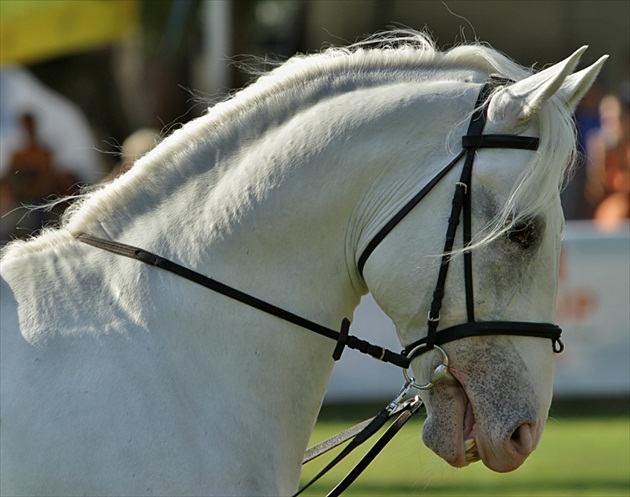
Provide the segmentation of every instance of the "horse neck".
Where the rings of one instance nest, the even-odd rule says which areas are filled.
[[[397,87],[385,90],[377,88],[325,100],[265,130],[233,132],[221,143],[204,141],[187,145],[184,153],[153,153],[130,174],[145,178],[115,216],[101,216],[97,233],[154,251],[222,282],[328,327],[338,328],[343,317],[349,318],[366,289],[355,268],[360,246],[397,206],[415,193],[415,189],[432,171],[418,166],[440,148],[438,164],[448,153],[443,140],[455,121],[454,116],[446,126],[438,126],[434,115],[445,103],[430,104],[425,115],[420,110],[424,97],[408,98],[409,88]],[[223,297],[182,280],[167,285],[159,285],[157,270],[153,270],[154,289],[166,303],[175,300],[184,306],[182,321],[170,323],[195,335],[197,344],[205,343],[213,372],[231,371],[222,399],[236,389],[252,398],[255,411],[275,413],[274,427],[280,410],[285,418],[283,422],[301,434],[282,447],[276,439],[268,442],[296,457],[307,441],[331,371],[334,342]],[[200,308],[212,316],[211,322],[194,316]],[[146,178],[146,171],[160,172],[159,180]],[[262,422],[256,415],[243,422]],[[269,428],[268,436],[282,435]],[[195,125],[203,129],[203,120]],[[252,383],[252,373],[259,381]]]
[[[462,117],[461,101],[470,106],[469,98],[459,85],[421,82],[362,89],[324,99],[282,119],[270,119],[267,115],[229,132],[213,131],[210,117],[202,118],[181,130],[129,174],[135,189],[123,205],[99,217],[96,233],[151,250],[234,287],[330,327],[338,327],[343,317],[350,317],[366,287],[355,267],[359,252],[378,228],[434,173],[429,164],[443,165],[450,153],[443,140]],[[326,357],[333,345],[324,340],[319,348]]]

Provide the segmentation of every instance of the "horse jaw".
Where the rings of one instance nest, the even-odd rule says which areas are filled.
[[[536,448],[542,435],[551,401],[553,370],[552,350],[547,340],[524,338],[515,339],[503,337],[480,337],[454,342],[444,346],[451,360],[450,372],[459,381],[459,385],[438,384],[434,389],[420,393],[427,407],[428,416],[423,429],[423,442],[453,467],[462,467],[479,460],[490,469],[499,472],[508,472],[517,469]],[[423,372],[428,373],[436,362],[429,360],[422,367]],[[513,345],[515,340],[518,344],[518,348]]]

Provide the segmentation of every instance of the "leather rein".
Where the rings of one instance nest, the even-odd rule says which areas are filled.
[[[350,321],[344,317],[338,332],[215,280],[170,260],[140,248],[82,233],[76,236],[77,240],[97,248],[160,268],[256,309],[336,341],[333,358],[339,360],[345,347],[356,350],[379,360],[401,367],[407,380],[399,395],[376,416],[308,450],[304,459],[304,463],[348,440],[354,439],[330,464],[296,494],[301,493],[348,454],[375,433],[393,416],[398,417],[359,463],[328,496],[337,496],[347,488],[410,417],[423,406],[418,396],[403,402],[404,398],[412,388],[423,390],[429,389],[439,382],[458,383],[448,372],[448,356],[439,346],[448,342],[471,336],[503,335],[551,338],[554,352],[559,353],[565,348],[560,340],[561,328],[555,324],[547,323],[507,321],[475,321],[471,251],[464,251],[465,292],[468,322],[438,331],[446,279],[457,230],[463,211],[463,237],[464,249],[472,240],[471,219],[472,170],[476,151],[485,148],[500,148],[537,150],[539,138],[513,135],[484,135],[483,131],[487,118],[487,100],[493,88],[511,81],[493,77],[483,87],[478,96],[466,135],[462,136],[462,151],[441,170],[409,201],[397,213],[370,241],[358,260],[358,269],[361,274],[370,255],[391,231],[443,178],[461,159],[465,158],[460,178],[456,184],[439,273],[428,317],[427,336],[406,346],[399,354],[349,334]],[[429,383],[420,386],[407,372],[413,359],[434,349],[442,353],[442,362],[436,369]]]

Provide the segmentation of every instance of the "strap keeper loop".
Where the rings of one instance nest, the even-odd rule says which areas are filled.
[[[562,341],[559,337],[555,337],[551,340],[553,340],[553,351],[557,354],[561,353],[565,349],[564,345]]]
[[[333,359],[337,362],[341,357],[342,353],[344,349],[347,344],[349,335],[350,322],[346,317],[342,321],[338,339],[337,338],[337,343],[332,355]]]

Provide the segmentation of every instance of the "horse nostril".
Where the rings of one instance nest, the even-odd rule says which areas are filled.
[[[523,456],[527,456],[535,449],[535,443],[533,431],[534,429],[530,423],[524,423],[517,428],[511,435],[509,443],[511,449],[519,455]]]

